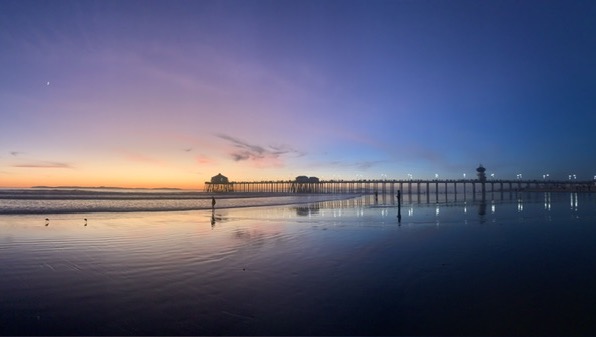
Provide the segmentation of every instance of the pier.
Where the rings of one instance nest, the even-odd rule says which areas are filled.
[[[429,180],[410,180],[322,180],[315,182],[303,182],[294,180],[276,181],[253,181],[225,182],[225,188],[222,188],[221,183],[205,182],[204,191],[209,192],[222,192],[283,193],[350,194],[396,194],[397,190],[401,190],[403,194],[427,195],[432,194],[464,194],[469,193],[473,194],[482,193],[494,193],[516,191],[553,191],[586,192],[596,191],[595,181],[559,180],[487,180],[483,182],[479,179]]]

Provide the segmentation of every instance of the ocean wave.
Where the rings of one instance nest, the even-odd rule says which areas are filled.
[[[108,192],[69,190],[14,190],[12,191],[0,191],[0,214],[8,215],[31,214],[56,214],[110,212],[170,211],[179,211],[211,209],[212,195],[199,192],[156,192],[152,193],[144,192],[139,193],[131,192]],[[216,208],[232,208],[300,204],[345,199],[355,197],[348,195],[282,195],[238,193],[236,194],[216,195]]]

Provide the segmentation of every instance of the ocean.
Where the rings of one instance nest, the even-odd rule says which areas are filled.
[[[195,192],[151,191],[1,191],[0,206],[0,335],[596,335],[596,280],[596,198],[593,194],[533,192],[439,197],[428,201],[426,195],[403,195],[399,221],[395,196],[311,195],[264,196],[216,195],[216,209],[211,211],[211,195]]]
[[[63,214],[95,212],[131,212],[154,211],[177,211],[211,209],[212,197],[216,198],[216,204],[218,208],[231,208],[257,206],[267,206],[304,203],[328,200],[345,199],[347,195],[313,195],[250,193],[206,193],[195,191],[159,189],[120,189],[102,188],[80,189],[62,188],[34,188],[30,189],[0,189],[0,215],[17,214]]]

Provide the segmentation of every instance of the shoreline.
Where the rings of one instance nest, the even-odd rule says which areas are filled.
[[[71,197],[53,196],[47,197],[36,195],[32,195],[12,197],[0,196],[0,216],[39,215],[51,215],[113,213],[204,211],[223,209],[301,205],[332,201],[348,200],[360,197],[360,194],[336,194],[298,195],[294,194],[274,195],[270,193],[257,194],[247,196],[229,195],[225,198],[216,197],[216,206],[212,208],[211,201],[212,195],[199,198],[182,198],[169,196],[134,197],[122,198],[118,197],[110,198],[81,196]],[[3,200],[7,200],[3,206]]]

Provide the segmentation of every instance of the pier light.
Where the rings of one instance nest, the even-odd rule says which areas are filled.
[[[413,177],[412,174],[407,174],[408,177],[411,181]]]
[[[546,178],[550,177],[549,176],[548,172],[547,174],[543,174],[543,179],[546,180]]]
[[[435,179],[438,179],[439,176],[436,172],[435,175]]]
[[[517,174],[517,178],[518,180],[522,179],[522,174]]]
[[[493,178],[494,180],[495,174],[493,173],[491,173],[491,178]]]
[[[463,177],[465,180],[466,176],[466,173],[463,173]],[[596,180],[596,175],[595,178]]]

